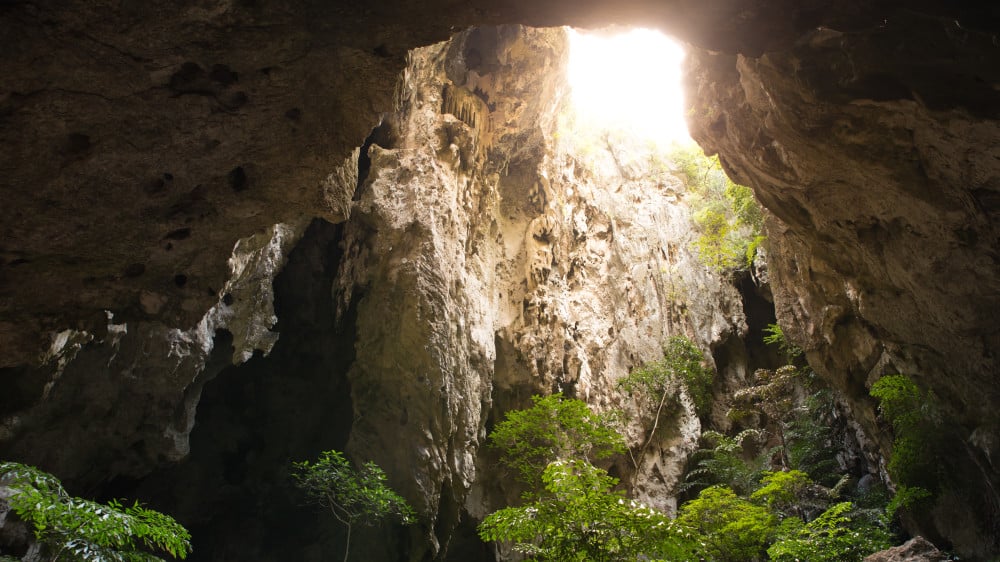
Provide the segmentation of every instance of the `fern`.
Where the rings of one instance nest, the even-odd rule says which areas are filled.
[[[702,442],[706,445],[694,453],[690,459],[696,467],[688,472],[683,483],[678,487],[681,492],[701,489],[720,484],[730,487],[739,494],[746,495],[753,491],[769,464],[767,458],[771,450],[760,455],[752,456],[750,461],[745,460],[751,453],[762,445],[765,439],[765,432],[757,429],[746,429],[732,438],[715,431],[707,431],[702,434]]]

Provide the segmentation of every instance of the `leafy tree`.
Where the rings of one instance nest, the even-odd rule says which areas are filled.
[[[683,384],[699,414],[705,414],[710,403],[712,386],[715,373],[705,365],[705,355],[690,339],[682,335],[676,335],[669,338],[664,348],[664,359],[640,367],[619,381],[618,386],[628,392],[638,391],[652,403],[658,403],[656,417],[657,421],[666,401],[676,389],[676,383]]]
[[[712,486],[702,491],[697,498],[684,504],[676,521],[682,527],[698,537],[703,545],[705,558],[719,562],[744,562],[763,559],[764,553],[777,528],[778,519],[766,509],[738,496],[726,486]]]
[[[789,464],[785,434],[786,425],[794,418],[797,412],[797,395],[800,395],[801,384],[799,371],[794,365],[785,365],[775,370],[759,369],[754,372],[752,384],[735,392],[733,396],[734,405],[726,415],[731,419],[739,419],[743,417],[765,415],[769,423],[769,427],[779,441],[778,453],[783,467],[787,468]]]
[[[189,532],[168,515],[140,506],[137,502],[128,507],[115,500],[106,505],[69,495],[56,477],[34,467],[14,462],[2,462],[0,466],[0,483],[13,492],[7,499],[12,510],[23,520],[31,526],[45,556],[50,562],[65,561],[84,562],[88,561],[141,562],[163,561],[152,552],[163,553],[175,558],[184,559],[192,551]]]
[[[670,155],[689,191],[694,221],[700,232],[695,245],[700,260],[707,266],[720,271],[725,271],[746,268],[752,263],[756,250],[765,238],[762,234],[763,214],[750,188],[732,182],[725,173],[717,156],[707,157],[696,144],[678,148]]]
[[[625,451],[624,438],[614,429],[615,421],[614,416],[595,413],[581,400],[563,398],[562,394],[554,394],[546,397],[532,396],[533,406],[528,409],[508,412],[502,422],[497,425],[488,437],[491,446],[503,451],[501,463],[516,471],[520,480],[536,489],[541,485],[540,476],[550,463],[559,460],[605,458]]]
[[[583,460],[554,461],[548,465],[541,476],[546,490],[528,505],[502,509],[487,516],[477,530],[484,541],[513,541],[515,550],[524,554],[531,560],[561,562],[585,562],[655,560],[696,560],[692,542],[665,514],[625,498],[622,492],[613,490],[618,480]]]
[[[294,463],[292,476],[297,487],[305,491],[311,501],[330,510],[334,517],[346,527],[346,540],[344,560],[348,560],[352,527],[356,524],[374,525],[385,520],[395,519],[406,526],[415,522],[415,513],[403,498],[386,485],[386,475],[375,463],[368,461],[356,470],[340,451],[330,450],[321,453],[317,462],[303,461]]]
[[[850,516],[853,506],[850,502],[843,502],[833,505],[817,518],[805,524],[796,518],[790,518],[782,525],[779,539],[767,549],[767,553],[773,562],[796,562],[802,560],[813,562],[858,562],[871,553],[891,547],[890,536],[883,521],[875,523],[862,520],[857,522]]]
[[[653,423],[648,437],[641,448],[640,457],[643,456],[655,437],[666,410],[677,409],[679,385],[683,385],[691,398],[697,413],[703,415],[707,412],[710,402],[714,371],[705,366],[704,354],[689,339],[682,335],[670,337],[664,349],[664,356],[662,360],[646,364],[632,372],[618,382],[618,387],[624,391],[638,393],[640,401],[653,416]]]

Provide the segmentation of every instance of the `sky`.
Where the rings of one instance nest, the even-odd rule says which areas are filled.
[[[684,50],[678,43],[659,32],[645,29],[635,29],[613,34],[604,31],[597,33],[570,30],[570,51],[569,76],[573,101],[578,118],[593,126],[623,129],[640,138],[665,146],[675,141],[685,143],[690,141],[684,118],[686,109],[681,86],[681,66],[684,56]]]

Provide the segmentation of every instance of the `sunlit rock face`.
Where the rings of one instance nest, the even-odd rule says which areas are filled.
[[[738,291],[699,263],[691,253],[692,227],[680,180],[642,148],[600,138],[583,154],[574,130],[560,128],[560,116],[570,111],[565,98],[565,33],[560,30],[538,31],[512,26],[477,29],[459,35],[450,43],[415,51],[404,78],[400,111],[388,117],[372,137],[387,139],[367,149],[371,165],[359,187],[351,219],[345,224],[344,261],[335,289],[341,311],[357,309],[356,359],[349,373],[355,417],[347,449],[359,458],[370,458],[389,470],[393,484],[415,503],[429,527],[421,543],[433,552],[444,548],[461,519],[472,524],[519,493],[496,463],[496,452],[483,450],[488,423],[512,408],[527,407],[530,395],[560,392],[585,400],[599,410],[620,408],[629,413],[628,437],[638,450],[652,423],[614,383],[633,368],[662,356],[662,345],[669,335],[687,334],[705,350],[745,330]],[[615,469],[631,480],[640,499],[668,511],[687,456],[695,447],[700,425],[686,398],[665,424],[671,425],[635,464],[623,459]]]
[[[4,82],[0,97],[0,226],[0,361],[3,455],[37,461],[68,479],[93,485],[113,474],[139,474],[184,452],[183,436],[200,377],[232,361],[226,333],[196,332],[227,301],[222,287],[234,278],[227,263],[237,242],[268,232],[275,224],[301,225],[314,216],[346,221],[356,186],[354,152],[384,113],[391,113],[407,50],[440,41],[469,25],[518,21],[533,25],[635,23],[663,26],[685,41],[716,53],[696,55],[691,86],[695,135],[772,209],[772,284],[785,328],[808,348],[813,365],[852,398],[855,416],[886,449],[889,439],[864,391],[871,375],[894,369],[911,374],[948,404],[968,450],[960,462],[966,487],[936,515],[940,535],[974,555],[995,548],[996,434],[997,311],[996,226],[996,12],[972,2],[645,1],[382,2],[375,5],[302,0],[209,1],[164,5],[68,0],[2,4],[0,14]],[[265,349],[273,340],[265,307],[244,316]],[[192,334],[181,358],[170,343],[177,334]],[[465,396],[486,395],[481,374]],[[450,96],[458,121],[468,101]],[[468,460],[454,461],[455,474],[468,474]],[[208,353],[207,337],[223,342]],[[125,324],[130,340],[118,339]]]
[[[688,80],[693,103],[693,134],[709,151],[718,151],[733,177],[754,186],[759,199],[772,213],[768,227],[771,241],[770,273],[780,320],[793,338],[805,346],[811,365],[851,399],[855,416],[888,452],[890,439],[875,426],[874,404],[865,390],[881,373],[905,373],[933,392],[948,410],[963,452],[947,470],[949,481],[963,483],[942,495],[931,522],[923,522],[970,555],[985,556],[997,548],[998,473],[993,463],[1000,451],[997,374],[1000,308],[997,251],[1000,204],[1000,99],[996,36],[967,28],[954,20],[898,13],[879,26],[852,34],[822,27],[803,35],[795,48],[754,58],[698,52],[691,56]]]

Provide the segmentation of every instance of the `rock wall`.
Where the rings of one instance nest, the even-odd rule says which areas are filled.
[[[120,321],[108,311],[105,325],[96,333],[68,329],[56,335],[40,366],[6,370],[14,382],[4,394],[4,415],[0,429],[3,457],[41,466],[78,486],[93,487],[115,476],[141,477],[162,463],[183,459],[189,452],[189,438],[203,386],[229,364],[245,362],[254,351],[269,352],[279,335],[271,330],[277,320],[274,312],[272,283],[304,226],[277,224],[261,234],[238,241],[229,260],[230,277],[221,288],[222,297],[194,327],[184,331],[156,321]],[[146,290],[139,296],[144,307],[163,307],[165,296]]]
[[[753,186],[759,199],[770,211],[770,269],[778,315],[788,334],[806,349],[810,364],[848,398],[855,417],[888,455],[892,440],[876,420],[875,406],[866,389],[882,373],[906,373],[945,405],[960,447],[942,479],[958,483],[943,494],[925,531],[946,538],[968,555],[985,557],[1000,546],[998,473],[993,462],[999,452],[996,384],[1000,282],[997,275],[1000,162],[997,158],[1000,134],[996,35],[966,27],[955,20],[900,12],[880,25],[850,33],[822,27],[804,35],[793,49],[756,58],[701,52],[692,55],[687,84],[693,94],[692,132],[708,151],[718,151],[728,171],[738,180]]]
[[[889,440],[864,389],[873,377],[888,370],[906,371],[947,403],[963,446],[957,478],[967,483],[936,517],[939,534],[973,556],[997,552],[996,391],[996,261],[997,31],[997,8],[974,2],[647,1],[382,2],[376,5],[305,0],[191,1],[164,6],[104,1],[43,0],[0,4],[3,85],[0,89],[0,227],[0,375],[1,455],[37,463],[90,487],[113,472],[140,474],[183,451],[190,402],[205,375],[230,361],[227,334],[199,331],[226,304],[227,262],[237,241],[260,235],[276,224],[304,225],[314,215],[343,222],[356,187],[354,151],[392,105],[407,50],[444,39],[467,25],[517,21],[535,25],[633,23],[662,26],[704,50],[690,69],[694,133],[772,211],[773,287],[785,329],[807,348],[812,364],[851,398],[855,418],[886,451]],[[485,126],[474,89],[441,97],[481,135]]]
[[[615,390],[615,382],[639,364],[662,357],[662,344],[670,335],[687,333],[706,350],[745,329],[740,297],[735,288],[706,269],[689,253],[692,225],[680,181],[644,154],[615,145],[597,146],[586,157],[558,138],[560,116],[569,111],[564,81],[565,37],[562,31],[509,27],[472,29],[445,44],[414,51],[404,80],[400,110],[384,119],[391,141],[369,147],[370,166],[345,229],[345,256],[335,289],[341,311],[357,307],[357,357],[349,373],[355,417],[347,449],[358,458],[372,459],[389,471],[392,483],[413,502],[425,520],[426,543],[432,554],[445,547],[462,519],[473,522],[518,495],[496,470],[496,454],[482,449],[488,426],[509,409],[528,406],[531,394],[561,392],[583,399],[598,409],[625,408],[635,421],[627,428],[631,444],[643,443],[648,429],[631,398]],[[672,509],[672,493],[701,428],[687,402],[673,432],[638,460],[637,495],[661,508]],[[617,469],[625,476],[637,471],[623,460]],[[411,557],[420,557],[415,538]]]

